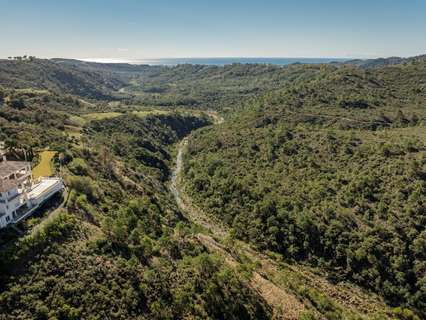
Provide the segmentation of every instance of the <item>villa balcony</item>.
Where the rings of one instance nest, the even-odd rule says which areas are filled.
[[[39,182],[35,184],[27,194],[27,198],[26,205],[19,208],[14,216],[14,223],[17,223],[28,217],[46,201],[51,197],[58,192],[62,191],[64,187],[62,179],[58,178],[41,178]]]

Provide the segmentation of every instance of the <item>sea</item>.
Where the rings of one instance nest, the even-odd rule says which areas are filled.
[[[132,59],[128,60],[114,59],[83,59],[86,61],[109,63],[126,63],[138,65],[154,65],[173,66],[181,64],[206,65],[211,65],[222,66],[236,63],[245,64],[258,64],[281,65],[286,65],[298,63],[305,64],[315,64],[337,62],[344,62],[350,59],[336,58],[263,58],[259,58],[172,58],[150,59]]]

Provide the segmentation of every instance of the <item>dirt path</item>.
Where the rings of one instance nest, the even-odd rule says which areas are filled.
[[[228,229],[218,221],[215,221],[213,217],[210,217],[193,204],[190,199],[182,189],[183,153],[188,143],[188,139],[184,139],[179,145],[176,162],[176,167],[172,174],[170,189],[179,207],[189,220],[201,226],[209,231],[216,237],[223,239],[228,235]],[[294,294],[276,285],[261,274],[263,267],[262,263],[259,271],[254,271],[249,282],[250,287],[260,294],[263,298],[274,310],[274,317],[277,319],[298,319],[302,312],[305,311],[305,306]],[[200,242],[213,252],[219,253],[231,267],[238,268],[241,264],[235,256],[236,253],[231,254],[225,246],[217,242],[213,237],[201,233],[196,236]],[[254,251],[244,244],[239,245],[245,255],[253,255]]]
[[[170,189],[179,207],[186,215],[188,219],[210,231],[215,235],[219,237],[225,237],[228,233],[225,226],[221,225],[218,221],[212,222],[212,218],[208,218],[205,214],[202,214],[198,208],[194,206],[186,194],[182,191],[181,187],[181,183],[183,166],[183,152],[186,147],[188,143],[187,137],[180,142],[176,160],[176,166],[172,174],[171,181],[171,185]]]
[[[188,137],[179,144],[176,161],[176,166],[172,173],[170,189],[179,207],[188,220],[203,227],[207,232],[198,234],[197,238],[203,245],[211,251],[220,254],[229,266],[237,269],[242,266],[242,261],[250,261],[257,265],[251,276],[248,284],[254,290],[270,305],[274,312],[274,319],[298,319],[306,311],[313,313],[316,319],[324,319],[323,315],[306,299],[300,296],[295,288],[311,288],[325,295],[350,314],[372,315],[389,310],[385,303],[378,297],[365,292],[359,288],[343,283],[333,284],[326,280],[326,276],[315,273],[307,266],[278,263],[268,256],[257,251],[244,242],[236,240],[231,247],[226,246],[215,239],[225,239],[229,234],[228,228],[215,217],[205,212],[195,205],[184,189],[183,176],[183,157],[188,145]],[[215,124],[223,123],[223,118],[216,118]]]

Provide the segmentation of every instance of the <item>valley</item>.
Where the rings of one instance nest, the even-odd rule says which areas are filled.
[[[0,138],[10,159],[31,161],[36,176],[58,175],[64,180],[67,192],[64,198],[54,199],[17,226],[0,231],[0,319],[408,319],[422,319],[425,314],[425,278],[426,62],[425,57],[415,57],[390,65],[376,65],[371,61],[351,63],[279,66],[234,64],[221,67],[215,66],[180,65],[171,67],[89,63],[66,59],[19,61],[0,61]]]
[[[202,227],[203,232],[196,235],[197,239],[212,252],[219,253],[232,268],[247,272],[249,286],[258,292],[273,309],[274,318],[285,319],[297,319],[304,318],[326,319],[333,317],[345,319],[366,316],[373,318],[379,318],[389,316],[392,312],[381,299],[347,283],[340,283],[334,284],[328,281],[326,274],[321,274],[305,266],[299,264],[293,265],[286,264],[275,256],[260,253],[246,243],[232,238],[229,229],[211,214],[200,210],[185,192],[183,178],[183,155],[188,146],[188,137],[179,144],[176,162],[176,166],[173,172],[170,189],[174,196],[178,205],[189,220]]]

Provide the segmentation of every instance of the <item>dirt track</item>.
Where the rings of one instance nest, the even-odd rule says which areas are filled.
[[[260,270],[253,272],[249,283],[250,287],[260,294],[263,298],[274,310],[274,318],[279,319],[299,319],[300,314],[305,310],[304,304],[292,293],[276,285],[265,277],[261,275],[263,266],[269,265],[268,268],[274,267],[265,261],[264,255],[260,255],[255,259],[261,259],[262,261]],[[185,215],[187,219],[211,232],[213,236],[222,239],[228,235],[228,230],[222,225],[207,214],[201,211],[190,199],[183,189],[182,183],[183,154],[189,140],[184,139],[179,145],[176,162],[176,166],[172,174],[170,190],[173,194],[178,205],[181,210]],[[218,242],[211,236],[200,233],[196,236],[202,244],[211,251],[220,254],[229,265],[234,268],[238,268],[241,264],[235,256],[235,250],[232,255],[227,248]],[[252,256],[257,254],[247,245],[243,244],[239,246],[246,256]]]
[[[248,285],[260,295],[270,306],[274,311],[274,319],[298,319],[306,311],[313,313],[316,319],[326,319],[308,300],[303,298],[294,289],[298,287],[312,288],[322,293],[350,313],[365,315],[374,315],[385,310],[389,310],[383,300],[376,296],[368,293],[357,287],[343,283],[333,284],[326,280],[325,276],[312,271],[309,267],[298,265],[282,265],[264,254],[252,248],[249,244],[236,240],[234,245],[228,247],[220,242],[230,234],[228,228],[216,218],[198,207],[185,191],[183,180],[183,157],[188,145],[188,138],[184,138],[179,144],[176,161],[176,165],[172,173],[170,189],[180,209],[187,219],[203,228],[207,231],[197,234],[197,239],[209,250],[222,256],[229,266],[237,269],[242,266],[242,261],[249,260],[257,264],[257,268],[252,272],[251,277],[248,281]],[[291,284],[281,281],[287,272],[295,276]],[[224,120],[219,115],[213,118],[216,125],[221,124]]]

